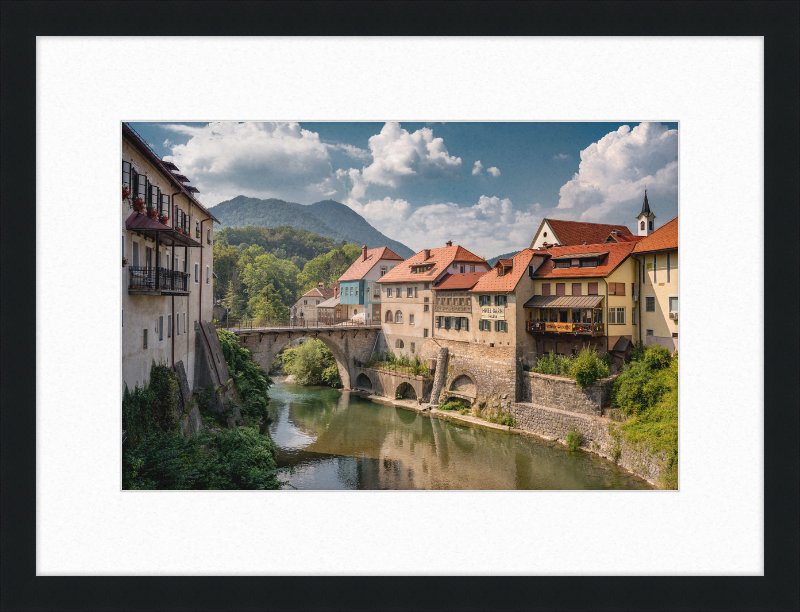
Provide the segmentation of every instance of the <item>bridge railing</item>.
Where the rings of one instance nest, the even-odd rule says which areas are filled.
[[[365,321],[329,318],[307,319],[298,317],[293,319],[231,319],[223,321],[215,321],[214,324],[217,329],[228,329],[247,330],[284,328],[295,329],[312,328],[316,329],[323,328],[339,329],[344,328],[379,328],[381,324],[379,321]]]

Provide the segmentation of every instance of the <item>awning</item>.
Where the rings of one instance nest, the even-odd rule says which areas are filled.
[[[150,218],[146,215],[134,212],[129,217],[126,221],[126,230],[137,232],[155,241],[157,235],[160,242],[166,246],[176,246],[201,247],[200,243],[168,226],[161,223],[158,220]]]
[[[535,296],[528,300],[523,306],[523,308],[571,308],[575,309],[584,308],[594,308],[601,302],[604,296],[600,295],[589,295],[585,296]]]

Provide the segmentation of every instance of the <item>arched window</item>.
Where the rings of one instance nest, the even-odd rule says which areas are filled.
[[[398,339],[395,344],[395,348],[404,348],[404,344],[402,340]]]
[[[649,221],[649,230],[653,231],[653,221],[651,221],[653,220]]]
[[[398,323],[402,323],[403,321],[403,317],[402,312],[398,310],[395,314],[395,322]]]
[[[358,314],[358,310],[356,309],[355,308],[353,314],[356,315]]]
[[[645,222],[643,221],[641,221],[640,225],[640,229],[643,230],[645,229]]]
[[[393,314],[391,310],[388,310],[386,313],[385,318],[385,322],[390,323],[394,322],[393,321]]]

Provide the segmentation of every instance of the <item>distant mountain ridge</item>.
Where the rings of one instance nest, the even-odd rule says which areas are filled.
[[[493,267],[498,260],[502,258],[505,259],[511,258],[518,253],[521,249],[519,250],[513,251],[509,253],[499,255],[486,261],[490,264],[489,265]]]
[[[344,240],[360,247],[365,244],[370,248],[385,246],[406,259],[415,253],[411,249],[399,242],[389,238],[374,228],[360,215],[345,205],[331,200],[320,201],[310,205],[304,205],[272,198],[263,200],[244,196],[238,196],[232,199],[220,203],[210,209],[219,220],[222,227],[245,227],[249,225],[270,228],[287,225],[297,229],[303,229],[331,238],[336,241]]]

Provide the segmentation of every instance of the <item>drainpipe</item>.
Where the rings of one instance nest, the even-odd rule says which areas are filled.
[[[605,298],[606,312],[604,316],[604,324],[606,351],[608,354],[608,336],[609,314],[608,287],[607,279],[604,279],[605,287],[606,289],[605,294]]]
[[[175,362],[174,358],[175,350],[175,336],[176,326],[175,322],[174,299],[174,294],[171,298],[171,325],[172,329],[170,329],[171,339],[171,362],[174,370]]]
[[[203,224],[212,218],[210,216],[200,222],[200,241],[201,245],[200,266],[200,276],[199,307],[199,321],[202,320],[202,288],[204,283],[203,278],[202,272],[204,271],[203,266],[203,251],[205,247],[202,243],[203,229]],[[209,274],[209,280],[210,278],[210,272]]]

